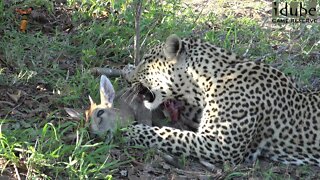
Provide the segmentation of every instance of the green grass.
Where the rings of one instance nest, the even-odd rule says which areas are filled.
[[[99,82],[98,78],[91,74],[89,69],[93,67],[102,67],[109,63],[123,64],[125,62],[132,62],[134,29],[134,9],[133,2],[129,0],[112,1],[78,0],[69,0],[63,7],[69,11],[58,11],[70,18],[59,19],[55,6],[51,1],[41,0],[29,0],[0,2],[0,86],[4,93],[0,94],[1,101],[8,101],[14,103],[14,107],[5,107],[0,115],[0,160],[5,159],[6,164],[0,164],[4,175],[7,169],[16,167],[22,177],[52,179],[90,179],[94,178],[111,179],[118,171],[119,166],[129,166],[130,162],[137,159],[143,162],[151,159],[154,152],[148,151],[144,152],[145,158],[139,159],[133,155],[134,150],[141,152],[139,148],[131,149],[123,144],[123,140],[120,135],[110,144],[105,144],[101,141],[93,141],[83,121],[76,121],[68,119],[62,107],[85,108],[89,104],[88,95],[92,96],[94,100],[99,100],[98,90]],[[168,35],[175,33],[181,36],[193,36],[200,37],[212,42],[218,46],[232,50],[253,60],[259,59],[272,65],[280,62],[279,68],[288,74],[295,76],[301,84],[311,87],[312,79],[320,76],[319,55],[320,49],[319,40],[320,30],[317,25],[281,25],[271,28],[261,26],[262,21],[248,16],[239,16],[231,10],[227,10],[224,18],[219,17],[213,10],[202,14],[193,12],[191,7],[185,7],[182,2],[171,0],[163,4],[154,1],[150,1],[143,12],[141,20],[141,39],[144,47],[163,41]],[[51,31],[45,31],[43,25],[35,20],[29,22],[27,34],[18,32],[20,17],[13,11],[19,7],[28,7],[31,5],[54,24],[46,23],[51,27]],[[26,92],[17,104],[8,98],[7,93],[14,94],[17,89]],[[235,171],[228,174],[227,179],[250,176],[251,171]],[[112,155],[113,149],[120,149],[123,153],[121,161]],[[258,176],[273,179],[275,175],[272,171],[266,171]],[[68,21],[74,28],[69,32],[62,27]],[[218,4],[222,7],[226,1],[221,0]],[[36,107],[40,107],[39,112],[32,112]],[[259,5],[253,8],[260,9],[264,5]],[[39,90],[38,86],[45,87],[45,90]],[[183,164],[189,159],[182,158]],[[115,80],[115,86],[119,86]]]

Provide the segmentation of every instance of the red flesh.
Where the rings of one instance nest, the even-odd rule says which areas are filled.
[[[182,105],[177,101],[173,100],[169,100],[162,103],[164,104],[164,108],[169,114],[170,118],[173,122],[177,122],[179,119],[179,110]]]

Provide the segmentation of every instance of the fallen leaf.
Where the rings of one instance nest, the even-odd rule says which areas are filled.
[[[30,128],[31,126],[31,124],[26,122],[27,121],[22,121],[24,120],[20,121],[19,121],[23,128]]]
[[[121,169],[120,174],[122,177],[127,177],[128,175],[128,171],[126,170],[122,170]]]
[[[7,92],[7,94],[10,98],[12,100],[16,103],[18,102],[21,97],[21,96],[25,94],[23,91],[19,90],[18,90],[16,94],[11,94]]]
[[[34,107],[34,102],[31,100],[26,100],[25,99],[24,104],[30,109]]]

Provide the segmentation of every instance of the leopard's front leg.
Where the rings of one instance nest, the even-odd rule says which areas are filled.
[[[199,133],[195,133],[190,131],[181,131],[181,130],[168,127],[161,127],[163,128],[156,127],[152,127],[141,124],[131,126],[129,133],[130,140],[136,145],[141,145],[146,147],[155,148],[160,150],[166,152],[176,155],[180,155],[196,157],[202,161],[213,163],[222,163],[226,160],[231,161],[230,157],[225,155],[222,148],[222,144],[219,143],[214,135],[207,135]]]

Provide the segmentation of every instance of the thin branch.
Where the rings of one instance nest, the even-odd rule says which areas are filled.
[[[204,9],[207,7],[209,1],[205,1],[207,2],[203,2],[204,4],[200,12],[194,21],[193,24],[196,24],[199,19],[203,14]]]
[[[149,37],[150,32],[154,31],[154,29],[155,29],[158,24],[159,26],[159,22],[161,22],[164,17],[161,16],[155,20],[151,26],[148,26],[148,30],[149,29],[145,36],[146,37],[142,40],[140,48],[145,46],[145,42],[146,42],[148,35]]]
[[[12,107],[16,105],[12,103],[7,101],[0,101],[0,104],[6,104]]]
[[[140,59],[140,22],[142,6],[142,0],[137,0],[136,3],[135,23],[135,29],[134,46],[134,64],[137,65]]]
[[[106,68],[94,67],[95,68],[91,68],[90,71],[92,73],[98,75],[102,75],[102,74],[107,76],[108,77],[118,77],[122,75],[123,75],[123,70],[117,69]]]
[[[21,180],[21,177],[20,177],[18,169],[16,165],[14,163],[13,165],[15,170],[16,176],[17,179],[20,180]]]

